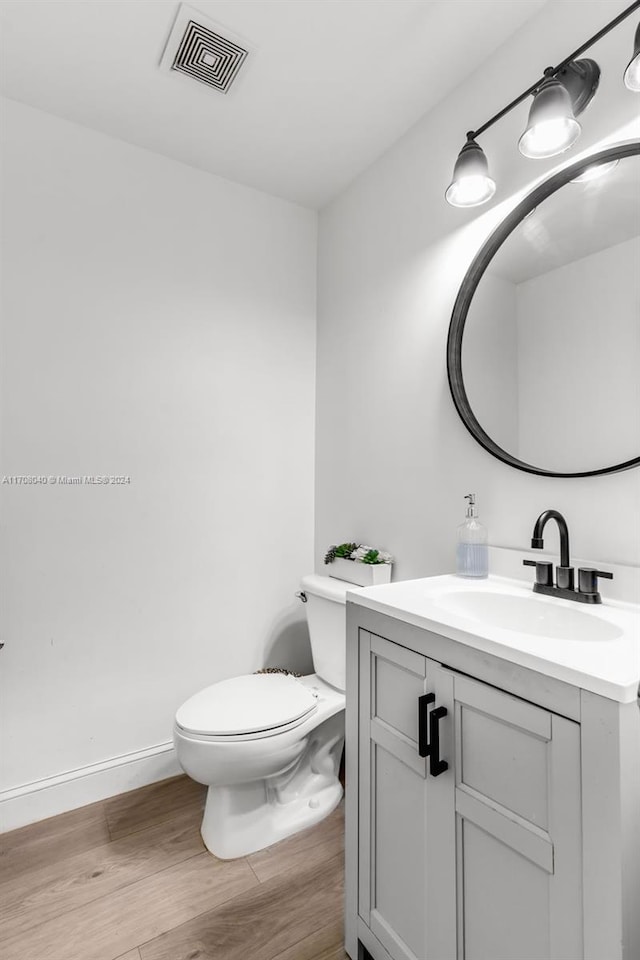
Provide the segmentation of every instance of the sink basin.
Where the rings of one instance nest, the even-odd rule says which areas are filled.
[[[592,641],[603,641],[614,640],[622,636],[623,631],[619,626],[596,615],[562,605],[556,600],[540,599],[534,596],[520,596],[504,593],[466,589],[447,592],[434,599],[438,606],[452,614],[497,628],[537,636],[561,640]]]
[[[601,605],[592,606],[565,599],[535,594],[529,582],[493,575],[477,581],[446,574],[441,576],[403,581],[355,590],[347,595],[350,602],[419,628],[424,632],[416,634],[416,651],[434,659],[442,658],[455,669],[454,660],[464,647],[489,654],[622,704],[636,703],[640,692],[640,604],[604,599]],[[461,653],[458,668],[465,673],[465,655]],[[462,646],[449,648],[442,638]]]

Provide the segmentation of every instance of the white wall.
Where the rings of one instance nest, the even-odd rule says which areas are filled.
[[[300,575],[312,570],[316,213],[217,178],[10,101],[4,103],[3,475],[129,475],[132,483],[121,486],[1,486],[4,602],[1,663],[2,788],[12,788],[170,741],[175,707],[203,685],[271,663],[309,667],[309,650],[302,608],[294,598]]]
[[[465,212],[449,207],[442,198],[466,130],[482,123],[539,75],[544,65],[557,62],[622,9],[624,3],[581,2],[579,23],[572,3],[550,3],[481,69],[404,137],[321,214],[319,249],[318,394],[316,500],[316,565],[320,569],[325,545],[345,539],[362,539],[393,552],[399,558],[395,574],[399,579],[453,570],[456,526],[463,518],[463,494],[474,490],[492,543],[528,549],[533,522],[542,509],[554,506],[565,514],[571,531],[573,553],[580,557],[640,564],[640,487],[637,470],[607,476],[572,480],[537,477],[513,470],[485,452],[468,434],[453,407],[446,378],[445,351],[449,319],[459,284],[477,248],[512,202],[513,194],[553,168],[554,161],[527,161],[517,153],[517,138],[526,124],[527,107],[521,106],[481,137],[499,187],[493,206]],[[580,149],[587,148],[637,116],[637,97],[622,86],[621,73],[628,58],[633,29],[614,31],[589,52],[603,67],[599,92],[584,117]],[[551,532],[548,547],[557,546],[557,535]]]

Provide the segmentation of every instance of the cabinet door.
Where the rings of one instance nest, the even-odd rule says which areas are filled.
[[[459,960],[578,960],[583,956],[582,933],[580,744],[579,725],[480,682],[454,674],[455,777],[458,955]]]
[[[456,957],[455,882],[455,860],[454,779],[452,770],[437,779],[428,774],[427,761],[418,751],[418,698],[427,692],[435,694],[436,701],[453,687],[451,677],[431,660],[372,634],[363,634],[369,640],[361,643],[360,680],[359,915],[394,960],[452,960]],[[452,739],[442,727],[442,751],[452,747]],[[438,871],[430,870],[430,860],[441,865]],[[431,791],[431,784],[443,781],[438,791]]]

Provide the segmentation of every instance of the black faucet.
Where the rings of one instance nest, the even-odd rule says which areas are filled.
[[[546,523],[553,518],[557,523],[560,536],[560,565],[556,567],[556,584],[557,588],[574,590],[574,569],[570,566],[569,551],[569,533],[565,519],[558,511],[550,509],[543,512],[535,522],[531,543],[532,549],[544,549],[543,533]]]
[[[601,597],[597,587],[598,576],[613,580],[613,574],[589,568],[579,568],[578,573],[578,590],[574,590],[574,568],[570,566],[569,535],[566,519],[557,511],[550,509],[543,512],[535,522],[531,543],[532,549],[544,549],[543,532],[547,522],[551,519],[557,521],[560,537],[560,563],[556,568],[556,584],[553,583],[553,566],[551,562],[543,561],[524,560],[522,564],[536,567],[536,581],[532,588],[536,592],[585,603],[601,603]]]

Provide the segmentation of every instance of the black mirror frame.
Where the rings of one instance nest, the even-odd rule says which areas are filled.
[[[480,425],[473,413],[463,383],[461,356],[463,334],[469,308],[477,286],[488,265],[498,250],[517,225],[536,207],[549,196],[591,166],[640,154],[640,141],[630,141],[610,147],[584,158],[554,174],[535,188],[509,213],[484,244],[474,259],[462,283],[453,308],[447,343],[447,369],[449,384],[454,404],[467,430],[481,446],[496,458],[516,469],[533,474],[550,477],[587,477],[622,471],[640,465],[640,456],[609,467],[581,472],[563,473],[542,469],[515,458],[493,441]]]

